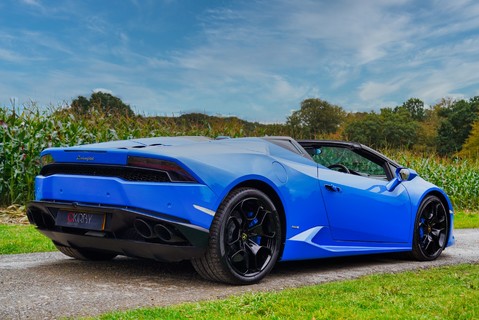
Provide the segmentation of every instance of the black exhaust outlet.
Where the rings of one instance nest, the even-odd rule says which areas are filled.
[[[172,243],[185,242],[185,239],[177,234],[172,228],[166,225],[162,224],[156,224],[154,227],[154,231],[158,238],[163,241],[167,243]]]
[[[149,223],[141,219],[136,219],[134,222],[134,228],[137,233],[141,236],[146,239],[150,239],[155,237],[155,235],[152,228]]]

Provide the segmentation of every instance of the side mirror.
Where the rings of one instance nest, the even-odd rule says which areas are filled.
[[[389,191],[393,191],[400,183],[406,181],[410,181],[412,180],[418,175],[417,172],[411,169],[405,168],[397,168],[395,173],[395,177],[386,185],[386,189]]]
[[[416,177],[417,176],[417,172],[411,169],[405,168],[398,168],[396,171],[396,177],[400,182],[405,181],[410,181]]]

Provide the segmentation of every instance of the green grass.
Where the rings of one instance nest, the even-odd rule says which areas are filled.
[[[56,250],[51,241],[36,230],[33,226],[17,225],[0,225],[0,254],[15,254],[22,253],[43,252]]]
[[[269,293],[252,293],[211,302],[191,303],[162,308],[140,309],[123,312],[116,312],[103,315],[97,319],[317,319],[478,319],[479,313],[479,265],[460,265],[396,274],[385,274],[366,276],[358,279]]]
[[[454,227],[457,229],[475,228],[479,228],[479,212],[460,211],[456,211],[455,213],[454,222]]]

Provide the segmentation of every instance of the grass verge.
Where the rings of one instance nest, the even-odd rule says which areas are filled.
[[[465,211],[458,211],[456,212],[455,213],[454,222],[454,226],[456,229],[475,228],[479,228],[479,212]]]
[[[106,314],[94,319],[317,319],[477,319],[479,315],[479,265],[460,265],[396,274],[385,274],[366,276],[358,279],[331,283],[270,293],[251,293],[222,300],[209,302],[191,303],[162,308],[140,309]]]
[[[27,225],[0,225],[0,254],[15,254],[22,253],[43,252],[56,250],[51,241],[40,233],[33,226]]]

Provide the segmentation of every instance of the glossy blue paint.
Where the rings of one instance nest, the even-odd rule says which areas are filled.
[[[438,194],[445,200],[451,212],[451,230],[449,234],[448,245],[454,244],[452,228],[453,215],[451,202],[444,191],[415,175],[407,182],[396,178],[380,179],[343,173],[328,169],[306,157],[259,138],[226,139],[222,140],[192,139],[180,137],[141,139],[104,143],[66,148],[53,148],[43,151],[42,155],[50,154],[57,163],[126,165],[128,156],[142,156],[174,162],[182,167],[196,179],[197,183],[175,183],[133,182],[114,177],[83,176],[64,174],[36,177],[35,199],[39,201],[54,201],[125,207],[146,210],[152,215],[167,215],[185,220],[194,225],[209,229],[215,213],[226,196],[240,184],[260,182],[276,194],[284,211],[284,231],[285,241],[282,260],[294,260],[389,252],[410,251],[412,246],[413,226],[418,208],[427,194]]]
[[[319,174],[321,190],[326,207],[333,239],[340,241],[358,241],[373,242],[406,243],[410,240],[409,233],[412,217],[408,192],[403,186],[399,186],[392,191],[386,189],[387,181],[362,177],[326,169],[321,169]],[[341,190],[332,192],[326,188],[327,184],[334,185]]]
[[[36,176],[36,200],[49,200],[118,206],[139,209],[155,212],[190,221],[194,224],[208,229],[214,217],[194,207],[197,206],[208,209],[214,212],[218,207],[212,207],[212,203],[218,202],[216,195],[206,185],[194,184],[149,183],[129,182],[116,178],[81,176],[72,177],[68,175],[56,175],[47,177]]]

